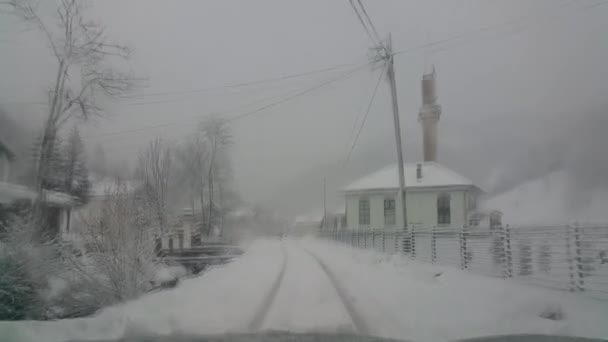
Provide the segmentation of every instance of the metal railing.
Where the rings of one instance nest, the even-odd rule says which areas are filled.
[[[573,224],[569,225],[535,226],[502,226],[490,228],[414,227],[402,231],[388,230],[338,230],[320,232],[320,236],[348,244],[355,247],[367,248],[391,254],[399,253],[408,255],[411,259],[442,265],[452,266],[473,272],[494,277],[513,278],[527,283],[554,289],[588,294],[596,298],[608,300],[608,225],[587,225]]]

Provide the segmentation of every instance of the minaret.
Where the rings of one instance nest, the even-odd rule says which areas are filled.
[[[436,94],[435,79],[435,69],[433,65],[431,73],[424,74],[421,81],[422,89],[422,106],[421,106],[418,119],[422,126],[423,130],[423,153],[425,162],[432,161],[437,161],[437,149],[438,141],[437,127],[441,112],[441,106],[436,103],[437,98]]]

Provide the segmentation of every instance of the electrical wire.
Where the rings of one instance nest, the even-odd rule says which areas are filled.
[[[367,35],[371,41],[373,46],[376,46],[381,45],[381,41],[376,41],[373,35],[363,19],[362,15],[361,14],[357,8],[354,2],[354,0],[349,0],[349,3],[351,7],[357,16]]]
[[[379,35],[374,25],[365,8],[361,0],[357,0],[361,9],[362,9],[363,13],[367,20],[374,34],[380,45],[382,45],[382,40]]]
[[[536,11],[531,14],[526,15],[497,24],[482,27],[466,32],[456,34],[446,38],[400,50],[393,52],[393,55],[398,55],[416,52],[416,51],[442,45],[482,33],[489,31],[495,31],[505,27],[511,26],[535,19],[534,23],[538,23],[538,18],[537,14],[542,13],[548,13],[547,9]],[[551,13],[573,5],[577,3],[576,0],[569,2],[565,2],[556,7]],[[585,9],[584,5],[578,8]],[[440,50],[449,49],[445,47]]]
[[[360,135],[369,115],[371,109],[378,90],[379,86],[384,75],[384,71],[386,70],[387,63],[385,62],[379,76],[375,87],[369,102],[367,108],[357,132],[357,133],[344,161],[344,165],[349,162],[350,158],[359,138]]]
[[[232,118],[228,119],[228,121],[234,121],[239,120],[257,113],[269,108],[271,108],[288,101],[314,91],[335,82],[340,80],[349,78],[357,72],[370,65],[375,63],[377,61],[373,61],[365,64],[365,65],[355,68],[337,77],[324,82],[312,87],[306,89],[297,93],[287,97],[281,100],[261,107],[251,111],[240,114]]]
[[[318,69],[297,73],[251,81],[237,83],[231,84],[191,90],[183,90],[138,94],[120,97],[123,99],[134,99],[148,97],[163,96],[180,95],[195,94],[220,90],[234,89],[248,87],[256,85],[279,82],[292,79],[296,79],[317,74],[320,74],[335,71],[349,66],[353,66],[357,67],[363,64],[343,63]],[[48,103],[43,101],[0,101],[0,103],[12,105],[48,105]],[[182,101],[180,100],[168,99],[170,100],[162,100],[146,102],[126,103],[123,105],[133,106],[177,102]]]
[[[353,66],[353,64],[344,63],[323,68],[311,70],[309,71],[291,74],[258,80],[243,82],[219,86],[215,86],[206,88],[190,90],[176,91],[171,91],[151,93],[136,95],[132,97],[144,97],[157,96],[176,95],[198,93],[211,91],[215,90],[230,89],[245,87],[267,83],[271,83],[291,79],[322,73],[333,71],[349,66]]]
[[[307,94],[338,81],[352,77],[357,72],[362,70],[370,65],[374,64],[376,62],[369,62],[356,68],[352,68],[341,74],[337,77],[335,77],[313,86],[281,98],[273,102],[243,113],[241,113],[226,120],[230,122],[240,120],[250,116],[294,99]],[[174,121],[174,122],[150,126],[127,130],[110,132],[110,133],[98,135],[92,138],[117,135],[149,130],[150,129],[161,128],[178,125],[179,123]],[[230,110],[228,111],[217,112],[208,115],[217,115],[232,113],[235,110]],[[262,102],[270,100],[268,99],[264,99],[260,101],[255,102]],[[246,106],[252,105],[251,103]]]

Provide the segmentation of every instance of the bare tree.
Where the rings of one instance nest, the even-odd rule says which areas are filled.
[[[201,210],[200,215],[200,221],[203,225],[207,222],[205,212],[206,208],[205,201],[205,194],[207,182],[207,172],[209,161],[209,151],[207,143],[200,134],[194,134],[186,140],[186,142],[177,149],[176,157],[178,164],[178,180],[176,185],[180,189],[184,187],[185,192],[189,194],[190,200],[190,204],[193,210],[195,209],[194,200],[198,198]]]
[[[71,131],[62,152],[62,159],[63,163],[62,167],[63,185],[61,190],[75,198],[77,202],[76,206],[83,206],[88,202],[90,194],[89,194],[91,186],[89,179],[89,173],[86,164],[84,152],[84,145],[76,126],[74,126]],[[67,209],[66,228],[69,232],[71,220],[72,209]]]
[[[76,117],[84,119],[103,113],[96,103],[96,95],[101,94],[111,97],[117,97],[132,89],[133,79],[110,65],[109,60],[115,59],[126,60],[131,52],[126,46],[109,42],[103,26],[86,18],[85,13],[85,2],[74,0],[60,0],[56,10],[56,21],[51,25],[40,15],[37,7],[27,0],[10,0],[4,2],[14,14],[43,33],[57,63],[57,68],[55,80],[49,91],[49,110],[44,127],[37,160],[35,180],[39,201],[43,194],[42,181],[47,173],[58,130],[68,119]]]
[[[111,188],[107,190],[99,211],[91,211],[83,218],[84,224],[79,231],[82,253],[74,254],[63,248],[66,276],[70,276],[70,281],[74,294],[67,293],[61,296],[61,305],[74,314],[85,313],[104,306],[135,298],[151,287],[150,282],[154,276],[156,257],[154,249],[155,233],[149,229],[146,204],[127,186],[118,182]]]
[[[214,189],[216,185],[214,181],[215,176],[218,171],[218,162],[220,159],[220,155],[225,154],[227,147],[232,143],[232,138],[229,126],[227,120],[216,116],[212,116],[204,120],[201,125],[201,131],[209,149],[209,162],[207,170],[208,196],[208,201],[207,234],[211,235],[213,223],[213,212],[215,211],[214,202]]]
[[[143,182],[145,196],[153,211],[161,234],[166,232],[167,227],[168,205],[168,198],[169,188],[172,171],[172,151],[170,147],[166,146],[159,137],[149,144],[146,150],[139,155],[138,164],[136,173]]]

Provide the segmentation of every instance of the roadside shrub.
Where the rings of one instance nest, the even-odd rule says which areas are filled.
[[[14,258],[4,255],[0,255],[0,320],[19,320],[37,318],[36,312],[39,307],[39,299],[35,288],[31,282],[27,274],[18,262]]]

